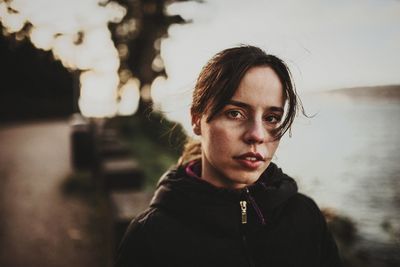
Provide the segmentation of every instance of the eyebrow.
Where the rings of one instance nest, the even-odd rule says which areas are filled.
[[[248,109],[252,109],[251,105],[248,104],[240,101],[234,100],[229,100],[227,104],[228,105],[232,105]],[[282,107],[270,106],[272,107],[268,107],[268,110],[276,112],[279,112],[284,113],[284,109]]]

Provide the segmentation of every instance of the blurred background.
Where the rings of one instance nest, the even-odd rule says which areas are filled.
[[[306,112],[311,118],[299,116],[290,134],[283,138],[275,160],[284,171],[295,178],[301,191],[313,197],[321,208],[337,241],[346,266],[400,266],[400,143],[398,134],[400,127],[400,0],[302,1],[176,0],[0,0],[0,266],[111,266],[116,247],[129,221],[147,206],[160,175],[176,163],[186,139],[192,136],[189,115],[190,100],[193,87],[201,68],[212,55],[225,48],[241,44],[256,45],[284,59],[290,67]]]

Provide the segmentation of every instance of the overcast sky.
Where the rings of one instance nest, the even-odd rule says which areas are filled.
[[[212,55],[223,49],[240,44],[251,44],[259,46],[267,51],[280,57],[286,61],[291,69],[299,92],[315,91],[347,87],[392,84],[400,84],[400,0],[247,0],[206,0],[202,3],[191,2],[175,3],[168,8],[169,14],[178,14],[193,22],[185,25],[172,25],[169,30],[169,37],[162,41],[161,50],[168,77],[167,81],[159,79],[152,85],[152,92],[156,105],[160,106],[171,118],[181,121],[182,114],[187,114],[192,88],[201,68]],[[8,13],[5,2],[0,2],[0,19],[9,32],[18,31],[27,21],[34,25],[29,37],[36,47],[47,50],[52,50],[55,57],[61,60],[66,67],[92,70],[81,77],[81,109],[87,116],[102,116],[115,113],[118,105],[114,97],[119,79],[117,72],[119,64],[118,55],[107,26],[108,22],[118,22],[125,13],[124,9],[112,1],[105,6],[98,6],[99,0],[34,0],[13,0],[10,5],[20,13]],[[85,42],[78,47],[72,43],[78,30],[85,30]],[[123,101],[131,112],[139,97],[132,94],[126,94],[129,101]],[[133,92],[138,90],[131,81],[124,92]],[[53,34],[62,32],[62,36]]]
[[[178,12],[188,19],[193,19],[193,23],[184,26],[176,25],[170,28],[170,37],[163,42],[163,52],[168,72],[171,76],[184,74],[192,77],[192,72],[197,74],[200,66],[213,54],[221,49],[242,43],[255,44],[285,59],[290,65],[299,85],[304,90],[315,90],[354,86],[400,83],[400,1],[390,0],[339,0],[333,1],[325,0],[275,0],[262,1],[258,0],[209,0],[202,4],[190,3],[176,4],[169,9],[171,13]]]
[[[192,19],[193,23],[185,25],[175,25],[170,28],[169,37],[162,42],[162,54],[169,77],[167,83],[154,90],[153,95],[162,99],[164,109],[173,113],[177,108],[176,103],[173,99],[177,96],[182,97],[177,91],[187,91],[186,96],[180,103],[187,105],[191,89],[202,65],[215,53],[225,48],[243,43],[260,46],[268,52],[277,55],[287,62],[294,76],[297,87],[300,92],[313,91],[348,87],[393,84],[400,84],[400,1],[390,0],[338,0],[334,1],[324,0],[270,0],[266,1],[256,0],[209,0],[204,3],[182,3],[174,4],[167,10],[172,14],[181,14],[186,19]]]

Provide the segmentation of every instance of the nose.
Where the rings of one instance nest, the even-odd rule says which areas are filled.
[[[263,124],[262,120],[253,120],[255,121],[250,121],[248,122],[246,127],[246,131],[244,135],[244,141],[248,144],[260,144],[264,142],[266,140],[268,133]]]

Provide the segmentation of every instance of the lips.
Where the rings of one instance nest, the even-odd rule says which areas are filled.
[[[243,154],[236,157],[234,158],[239,159],[253,161],[265,161],[264,157],[259,153],[249,152],[244,154]]]
[[[249,152],[235,157],[233,158],[238,161],[243,167],[253,170],[258,168],[264,163],[265,159],[260,153]]]

